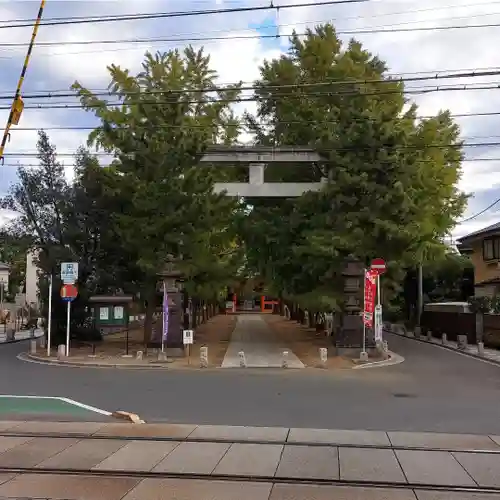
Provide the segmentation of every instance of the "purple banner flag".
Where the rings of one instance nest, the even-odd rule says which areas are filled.
[[[164,284],[163,293],[163,323],[162,342],[166,341],[168,336],[169,316],[168,300],[168,296],[165,282]]]

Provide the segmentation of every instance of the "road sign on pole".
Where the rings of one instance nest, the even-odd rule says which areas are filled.
[[[78,262],[66,262],[61,264],[61,279],[64,284],[71,284],[71,285],[75,284],[78,278]]]
[[[384,260],[380,258],[377,258],[372,260],[371,265],[371,270],[376,272],[378,275],[383,274],[386,272],[386,264]]]
[[[78,293],[77,287],[72,284],[67,284],[62,286],[60,293],[61,297],[63,301],[67,302],[67,317],[66,340],[66,356],[69,357],[70,337],[70,330],[71,308],[71,302],[77,297]]]
[[[72,284],[67,284],[62,286],[60,293],[62,300],[66,302],[71,302],[76,299],[78,295],[78,291],[76,286]]]

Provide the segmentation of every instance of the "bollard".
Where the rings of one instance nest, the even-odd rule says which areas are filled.
[[[441,339],[443,345],[447,344],[447,334],[445,333],[443,333]]]
[[[240,367],[246,367],[246,360],[245,356],[244,351],[240,351],[239,353],[239,357]]]
[[[62,344],[58,346],[57,354],[57,358],[60,360],[66,358],[66,346],[63,344]]]
[[[321,367],[326,368],[328,356],[328,349],[326,348],[319,348],[320,362]]]
[[[30,354],[36,354],[37,352],[37,341],[36,339],[32,339],[30,342]]]
[[[206,346],[200,348],[200,367],[203,368],[208,368],[208,347],[204,347]]]
[[[143,359],[143,355],[144,355],[143,351],[137,351],[136,355],[136,359],[138,360],[142,360]]]
[[[360,354],[360,361],[366,362],[367,360],[368,362],[368,353],[366,351],[362,351]]]
[[[432,332],[433,331],[429,330],[427,332],[427,341],[431,342],[432,340]]]
[[[478,342],[477,346],[478,350],[478,355],[480,356],[484,356],[484,343],[482,342]]]
[[[289,364],[288,362],[289,352],[287,351],[283,351],[282,356],[282,368],[288,368]]]
[[[158,353],[158,358],[157,358],[159,362],[163,362],[167,361],[167,356],[166,352],[162,352],[161,349]]]
[[[460,350],[466,350],[468,342],[467,337],[467,335],[458,335],[457,338],[457,349]]]
[[[421,331],[422,331],[420,326],[416,326],[414,330],[414,335],[416,339],[420,339],[421,335]]]
[[[46,340],[45,336],[41,336],[43,337],[39,337],[38,341],[38,345],[43,349],[46,348]]]

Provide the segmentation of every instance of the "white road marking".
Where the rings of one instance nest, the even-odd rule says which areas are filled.
[[[107,416],[111,416],[112,412],[104,410],[88,405],[84,404],[68,398],[64,397],[39,396],[29,395],[0,395],[0,398],[21,399],[33,399],[54,400],[61,401],[68,404],[79,407],[85,410],[101,414]]]

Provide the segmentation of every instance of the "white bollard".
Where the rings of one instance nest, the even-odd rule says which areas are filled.
[[[327,364],[328,354],[328,349],[326,348],[319,348],[320,361],[321,367],[325,368]]]
[[[362,351],[360,354],[360,361],[366,362],[367,360],[368,362],[368,353],[366,351]]]
[[[143,351],[137,351],[136,355],[136,359],[138,360],[142,360],[143,359],[143,355],[144,355]]]
[[[239,354],[240,367],[246,367],[246,360],[244,351],[240,351]]]
[[[166,352],[162,352],[161,349],[158,353],[158,360],[159,362],[163,362],[167,361],[167,356]]]
[[[433,331],[429,330],[427,332],[427,341],[431,342],[432,340],[432,332]]]
[[[414,335],[416,339],[420,339],[421,334],[421,330],[422,331],[420,326],[416,326],[414,330]]]
[[[283,351],[282,356],[282,368],[288,368],[289,364],[288,360],[289,356],[289,352],[287,351]]]
[[[200,348],[200,367],[203,368],[208,368],[208,347],[204,347],[206,346]]]
[[[484,343],[482,342],[478,342],[477,346],[478,350],[478,355],[480,356],[484,356]]]
[[[441,340],[443,345],[447,344],[447,335],[448,334],[444,333],[443,332]]]
[[[58,346],[57,357],[60,360],[66,358],[66,348],[65,344],[62,344]]]
[[[35,355],[37,352],[37,341],[36,339],[32,339],[30,342],[30,354],[31,354]]]

